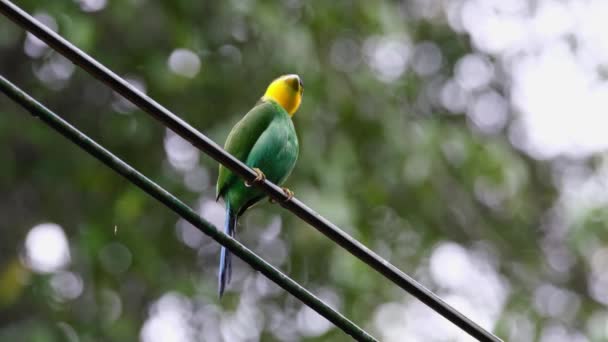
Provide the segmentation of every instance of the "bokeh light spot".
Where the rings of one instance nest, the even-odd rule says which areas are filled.
[[[184,297],[176,293],[167,293],[160,298],[157,302],[152,305],[150,312],[150,316],[145,322],[140,332],[141,341],[146,342],[163,342],[167,341],[180,342],[188,342],[194,340],[194,333],[188,323],[191,318],[191,310],[189,301]]]
[[[25,54],[33,58],[37,58],[40,57],[47,51],[48,47],[45,43],[29,32],[26,34],[26,38],[24,42],[24,50]],[[51,30],[56,32],[58,28],[56,22],[54,18],[48,14],[44,12],[39,12],[34,14],[34,18]]]
[[[371,37],[366,40],[363,48],[369,65],[379,80],[386,82],[393,82],[400,78],[406,70],[410,59],[411,49],[409,42],[405,37],[395,38],[397,37]]]
[[[82,278],[75,273],[63,271],[58,273],[54,274],[50,280],[50,284],[57,298],[61,301],[72,300],[78,298],[82,294],[84,286]]]
[[[198,163],[200,155],[198,150],[190,143],[167,128],[164,142],[165,152],[166,152],[170,165],[178,171],[186,172],[194,169]]]
[[[111,274],[119,274],[123,273],[128,270],[132,262],[132,255],[129,249],[124,245],[118,242],[111,242],[102,248],[99,253],[99,260],[101,264],[105,271]]]
[[[193,78],[199,73],[201,66],[201,62],[199,56],[192,51],[187,49],[175,49],[171,54],[168,60],[168,65],[170,70],[176,74],[189,78]]]
[[[85,12],[96,12],[101,10],[105,8],[107,4],[107,0],[78,0],[76,1],[80,4],[80,8]]]
[[[66,266],[70,261],[70,255],[68,241],[63,229],[59,225],[51,223],[43,223],[33,227],[28,233],[25,240],[26,265],[34,271],[42,273],[49,273],[57,271]]]

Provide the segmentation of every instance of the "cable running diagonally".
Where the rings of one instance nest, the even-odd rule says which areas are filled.
[[[342,315],[330,307],[320,299],[293,280],[265,261],[235,239],[221,232],[173,195],[149,179],[64,120],[59,116],[48,109],[0,75],[0,90],[10,98],[36,117],[112,169],[156,199],[174,212],[225,247],[281,287],[290,293],[345,332],[360,341],[378,341],[372,336]]]

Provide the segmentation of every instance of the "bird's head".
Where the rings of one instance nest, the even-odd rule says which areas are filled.
[[[281,76],[271,82],[266,91],[262,99],[265,100],[271,99],[275,101],[285,109],[287,113],[291,116],[297,111],[301,103],[303,92],[303,84],[301,78],[297,75],[292,74]]]

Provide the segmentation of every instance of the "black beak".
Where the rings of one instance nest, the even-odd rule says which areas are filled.
[[[287,81],[289,85],[293,90],[297,92],[300,91],[302,83],[300,78],[296,76],[289,78],[289,80]]]

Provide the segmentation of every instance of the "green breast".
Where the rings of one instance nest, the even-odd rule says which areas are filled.
[[[226,142],[225,149],[250,167],[256,167],[262,170],[269,181],[279,185],[285,181],[293,169],[298,156],[299,146],[294,126],[288,113],[274,101],[266,101],[258,104],[233,128]],[[241,179],[224,167],[220,165],[217,188],[218,192],[218,197],[222,197],[230,205],[231,209],[239,214],[263,198],[265,194],[253,187],[246,187]]]

